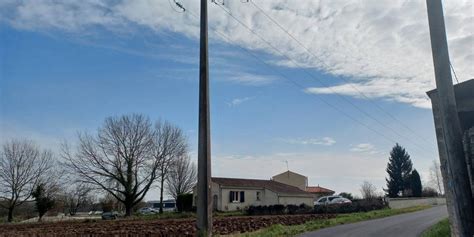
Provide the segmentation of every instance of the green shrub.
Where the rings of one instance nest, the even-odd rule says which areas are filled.
[[[301,214],[312,213],[314,209],[310,206],[303,204],[299,205],[289,205],[285,206],[280,204],[275,204],[277,205],[261,206],[249,206],[246,210],[246,214],[249,215],[273,215],[294,214]]]
[[[176,201],[176,205],[178,212],[189,212],[193,211],[193,204],[192,206],[193,198],[193,194],[189,193],[185,194],[182,194],[178,195]]]

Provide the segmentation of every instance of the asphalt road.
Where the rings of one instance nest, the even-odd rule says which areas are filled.
[[[437,206],[426,210],[398,215],[384,218],[343,225],[327,228],[312,232],[305,233],[300,237],[380,237],[417,237],[426,229],[448,216],[446,205],[441,206]]]

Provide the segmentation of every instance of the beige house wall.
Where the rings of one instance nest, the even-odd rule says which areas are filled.
[[[313,203],[313,198],[308,196],[309,197],[289,196],[280,196],[276,193],[270,190],[266,189],[253,188],[231,187],[222,187],[219,191],[218,202],[217,207],[219,211],[230,211],[243,210],[249,206],[270,205],[282,204],[283,205],[300,205],[303,203],[312,207]],[[230,202],[230,198],[229,196],[231,191],[238,192],[240,193],[242,190],[245,194],[245,198],[244,202]],[[257,200],[257,192],[260,192],[260,200]]]
[[[213,182],[211,188],[211,197],[213,200],[213,208],[222,211],[231,211],[242,210],[252,205],[256,206],[263,205],[274,205],[278,204],[287,205],[299,205],[303,203],[312,207],[313,203],[313,198],[310,196],[306,197],[302,196],[280,195],[268,189],[262,188],[236,187],[224,187],[218,184]],[[244,191],[245,193],[245,198],[244,202],[230,202],[230,198],[229,196],[231,191],[239,192]],[[193,205],[196,205],[197,196],[196,195],[196,186],[193,190],[194,199],[193,197]],[[260,192],[260,200],[257,200],[257,192]],[[214,203],[215,199],[218,201]]]
[[[311,197],[303,197],[285,196],[280,196],[279,199],[279,204],[288,205],[299,205],[304,204],[309,206],[313,206],[313,198]]]
[[[263,205],[269,205],[264,201],[268,201],[266,198],[267,190],[263,189],[253,188],[231,187],[224,187],[220,189],[220,199],[217,201],[221,204],[218,206],[218,210],[223,211],[230,211],[241,210],[251,205],[256,205],[254,206]],[[239,196],[242,190],[245,194],[245,198],[244,202],[230,202],[230,198],[229,196],[231,191],[239,192]],[[257,192],[260,192],[260,200],[257,200]]]
[[[288,171],[281,174],[272,177],[273,180],[282,183],[296,187],[304,191],[306,191],[307,183],[307,177],[298,174],[290,171]]]
[[[390,198],[387,200],[390,208],[393,209],[399,209],[417,206],[424,205],[446,205],[446,199],[444,198],[440,198],[435,197],[431,198]]]

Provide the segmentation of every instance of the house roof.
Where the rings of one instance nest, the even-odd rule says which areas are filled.
[[[246,179],[232,178],[227,178],[213,177],[211,181],[220,185],[227,186],[244,187],[263,188],[268,189],[277,193],[291,194],[302,195],[309,195],[310,193],[304,191],[296,187],[271,180]]]
[[[334,193],[334,191],[323,187],[317,186],[308,186],[306,189],[307,192],[314,193]]]

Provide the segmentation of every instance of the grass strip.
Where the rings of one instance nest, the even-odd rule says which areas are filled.
[[[424,232],[423,231],[422,237],[447,237],[451,236],[450,226],[449,224],[449,220],[446,218],[434,225]]]

